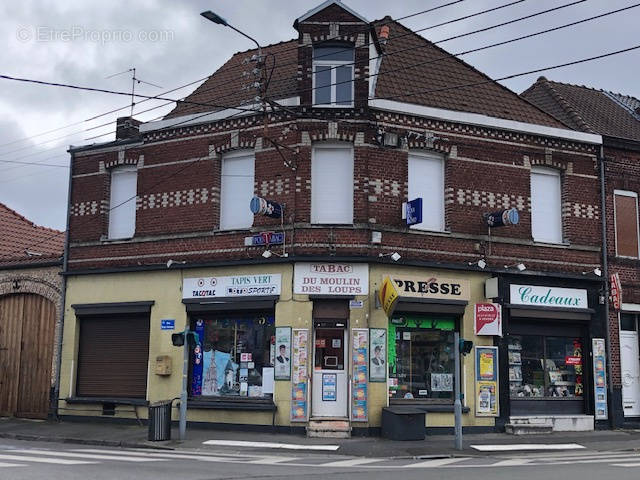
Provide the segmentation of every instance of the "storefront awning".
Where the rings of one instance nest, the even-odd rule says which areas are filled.
[[[185,306],[188,313],[216,311],[241,310],[267,310],[275,308],[275,303],[279,298],[278,294],[273,296],[249,297],[238,297],[195,299],[185,299],[182,301]]]

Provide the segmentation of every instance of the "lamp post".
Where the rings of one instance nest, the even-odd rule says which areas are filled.
[[[262,58],[262,53],[260,44],[253,38],[240,30],[229,24],[224,18],[209,10],[201,13],[201,16],[213,22],[230,28],[245,37],[249,39],[255,43],[258,49],[258,55]]]

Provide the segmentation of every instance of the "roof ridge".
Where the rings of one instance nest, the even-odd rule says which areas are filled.
[[[583,130],[589,133],[597,133],[586,121],[564,96],[551,84],[554,83],[562,83],[560,82],[553,82],[542,76],[535,82],[540,84],[551,96],[557,103],[562,110]],[[581,88],[589,88],[584,86]]]
[[[49,231],[53,233],[63,233],[63,231],[35,224],[35,223],[8,206],[4,203],[0,203],[0,207],[4,208],[8,212],[18,218],[19,220],[29,224],[29,226],[39,229]]]
[[[283,40],[279,42],[274,43],[265,45],[261,45],[261,49],[263,50],[272,47],[292,42],[297,42],[298,38],[292,38],[294,39],[287,40]],[[237,55],[244,54],[246,54],[250,52],[256,52],[259,50],[256,48],[253,48],[245,50],[241,51],[238,51],[232,54],[229,58],[230,59]]]

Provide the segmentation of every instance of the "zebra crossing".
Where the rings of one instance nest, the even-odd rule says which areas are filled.
[[[548,466],[578,464],[603,464],[620,469],[640,468],[640,452],[603,452],[583,451],[579,453],[555,452],[551,453],[490,456],[471,456],[432,458],[380,458],[348,457],[333,455],[281,456],[277,455],[232,453],[221,451],[164,451],[144,449],[88,448],[69,448],[63,449],[0,447],[0,470],[24,468],[33,465],[85,466],[115,462],[134,464],[146,464],[166,462],[173,460],[187,460],[201,462],[253,464],[274,467],[310,467],[321,469],[341,470],[358,469],[362,470],[405,469],[486,468],[526,468],[532,466]]]

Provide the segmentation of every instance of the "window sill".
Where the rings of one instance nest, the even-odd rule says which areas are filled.
[[[258,411],[276,411],[277,407],[271,398],[264,398],[238,399],[228,397],[230,398],[218,399],[189,399],[187,403],[187,409],[206,409],[229,410]]]
[[[103,397],[70,397],[63,399],[66,403],[73,404],[98,404],[111,403],[120,405],[124,405],[147,406],[149,402],[145,399],[135,398],[125,398]]]
[[[353,110],[354,106],[353,104],[347,105],[343,105],[323,104],[315,104],[312,106],[314,109],[325,108],[333,109],[340,108],[349,108]]]
[[[567,242],[555,242],[545,241],[533,239],[533,245],[536,246],[546,247],[557,248],[567,248],[571,246],[571,244]]]
[[[105,236],[100,239],[100,241],[104,244],[117,243],[124,242],[128,242],[134,239],[134,236],[129,237],[113,238],[109,238]]]
[[[405,408],[408,410],[413,410],[417,409],[425,412],[438,413],[454,413],[454,404],[421,403],[418,398],[418,401],[404,400],[400,402],[392,400],[390,402],[389,407],[399,410]],[[471,409],[467,406],[462,406],[462,413],[469,413]]]

